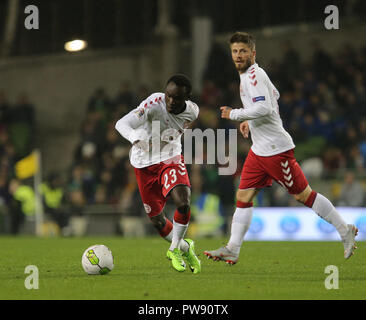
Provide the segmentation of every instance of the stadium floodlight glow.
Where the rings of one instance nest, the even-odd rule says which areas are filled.
[[[74,40],[66,42],[64,46],[65,50],[69,52],[75,52],[83,50],[87,47],[87,43],[86,41],[77,39],[78,40]]]

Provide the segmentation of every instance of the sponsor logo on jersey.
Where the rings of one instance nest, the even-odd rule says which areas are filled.
[[[139,118],[140,118],[144,115],[145,111],[144,109],[137,109],[139,110],[135,111],[135,113],[138,117]]]
[[[261,101],[265,101],[265,96],[260,96],[252,98],[253,103],[254,102]]]

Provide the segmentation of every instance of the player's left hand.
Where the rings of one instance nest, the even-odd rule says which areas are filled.
[[[244,138],[248,138],[249,136],[249,126],[248,121],[243,121],[240,125],[240,131],[242,134]]]
[[[221,114],[221,118],[228,119],[230,119],[230,113],[232,109],[232,108],[225,106],[221,107],[220,106]]]

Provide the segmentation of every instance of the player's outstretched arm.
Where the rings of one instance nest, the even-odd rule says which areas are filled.
[[[249,109],[242,109],[244,108],[230,110],[229,115],[229,119],[236,121],[241,121],[252,120],[266,116],[272,113],[271,105],[267,103],[266,104],[262,103],[257,103],[259,104],[254,105]]]
[[[249,125],[247,121],[243,121],[240,125],[240,131],[245,139],[249,137]],[[221,112],[221,117],[225,119],[231,119],[230,116],[232,109],[232,108],[225,106],[224,106],[220,108]]]

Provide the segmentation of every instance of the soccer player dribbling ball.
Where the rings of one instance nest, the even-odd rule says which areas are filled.
[[[256,51],[254,38],[250,34],[243,32],[237,32],[230,38],[230,44],[232,59],[240,76],[240,92],[243,108],[233,109],[227,106],[221,107],[221,118],[241,121],[240,130],[243,136],[247,139],[250,130],[253,144],[248,154],[242,169],[240,184],[236,194],[237,202],[231,225],[231,235],[227,245],[216,250],[203,252],[207,257],[216,260],[222,260],[229,264],[235,264],[238,260],[240,250],[243,240],[252,220],[253,199],[262,188],[272,185],[273,179],[284,187],[295,199],[311,209],[322,218],[334,226],[340,235],[344,248],[344,258],[348,259],[356,249],[355,240],[358,230],[354,225],[348,224],[344,221],[331,202],[327,198],[311,189],[305,176],[294,156],[294,150],[295,146],[291,137],[284,129],[279,113],[278,103],[279,93],[265,72],[255,61]]]
[[[171,243],[166,255],[171,262],[174,269],[180,272],[186,271],[185,259],[194,274],[201,272],[201,263],[194,251],[194,242],[190,239],[183,239],[188,227],[190,219],[190,182],[182,154],[181,137],[187,127],[198,117],[199,109],[195,103],[189,100],[192,88],[190,80],[184,75],[179,74],[171,77],[167,82],[165,93],[154,93],[142,102],[139,106],[117,121],[115,128],[123,137],[131,142],[130,161],[134,168],[141,198],[143,202],[145,210],[154,226],[162,237]],[[173,198],[176,209],[172,223],[162,212],[169,196]]]

